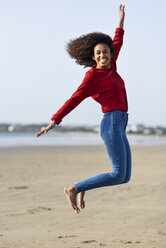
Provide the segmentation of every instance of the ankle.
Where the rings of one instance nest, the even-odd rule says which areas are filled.
[[[78,194],[77,190],[75,186],[70,186],[69,189],[69,191],[71,191],[76,194]]]

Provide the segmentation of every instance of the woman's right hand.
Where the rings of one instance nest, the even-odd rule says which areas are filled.
[[[50,130],[53,129],[56,124],[55,120],[54,122],[53,120],[49,125],[36,134],[36,138],[46,133]]]

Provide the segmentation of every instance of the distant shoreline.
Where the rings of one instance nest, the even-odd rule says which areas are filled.
[[[34,147],[41,146],[49,146],[47,147],[54,146],[88,146],[99,146],[103,145],[103,142],[99,134],[100,133],[89,133],[79,132],[75,133],[71,132],[67,132],[65,133],[52,133],[46,134],[41,137],[37,138],[35,137],[36,133],[6,133],[0,134],[0,150],[1,148],[18,147],[23,147],[30,146]],[[147,145],[145,146],[152,145],[166,145],[166,136],[148,135],[135,135],[127,134],[127,135],[129,142],[132,146],[135,145],[142,146]]]
[[[89,132],[85,131],[50,131],[47,135],[47,136],[62,135],[98,135],[99,133],[99,131],[87,131]],[[132,136],[139,137],[147,137],[151,138],[149,137],[156,138],[166,138],[166,134],[159,135],[157,134],[150,134],[138,133],[134,133],[126,132],[127,136],[129,136],[134,137]],[[0,131],[0,136],[3,135],[27,135],[29,134],[32,135],[37,133],[33,131],[28,131],[24,132],[20,131],[8,132],[5,131],[3,132]]]
[[[48,125],[48,123],[36,124],[16,124],[4,123],[0,123],[0,134],[3,133],[30,133],[36,133],[43,128]],[[158,136],[166,136],[166,127],[160,126],[146,126],[142,124],[133,125],[129,124],[127,126],[126,133],[129,134],[133,135]],[[50,133],[55,133],[53,134],[60,133],[60,134],[67,133],[74,133],[72,134],[80,133],[84,133],[84,134],[88,133],[92,134],[93,133],[95,134],[99,132],[99,125],[77,125],[79,126],[71,125],[56,125],[53,130],[50,131]]]

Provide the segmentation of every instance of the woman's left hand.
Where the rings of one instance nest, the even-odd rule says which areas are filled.
[[[125,11],[124,10],[125,6],[121,4],[119,8],[119,13],[120,19],[124,19],[125,15]]]

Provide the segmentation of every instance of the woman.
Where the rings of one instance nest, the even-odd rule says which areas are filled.
[[[128,107],[125,86],[123,81],[116,71],[116,61],[123,42],[123,36],[124,32],[123,27],[125,14],[123,5],[120,5],[119,10],[120,21],[119,22],[118,28],[116,28],[115,35],[113,40],[108,35],[101,33],[89,33],[69,42],[67,48],[69,55],[76,60],[76,62],[87,67],[92,67],[86,73],[82,83],[71,97],[51,118],[52,122],[43,130],[35,135],[38,137],[47,132],[62,121],[63,117],[73,110],[81,101],[90,96],[96,101],[101,104],[102,111],[104,114],[100,127],[100,134],[107,149],[108,154],[112,164],[112,173],[105,173],[94,176],[75,184],[75,185],[64,188],[64,192],[71,207],[78,213],[81,211],[77,205],[77,196],[80,192],[80,209],[85,207],[84,197],[85,191],[96,188],[126,183],[130,180],[131,170],[131,154],[125,131],[128,119],[128,113],[127,115]]]

